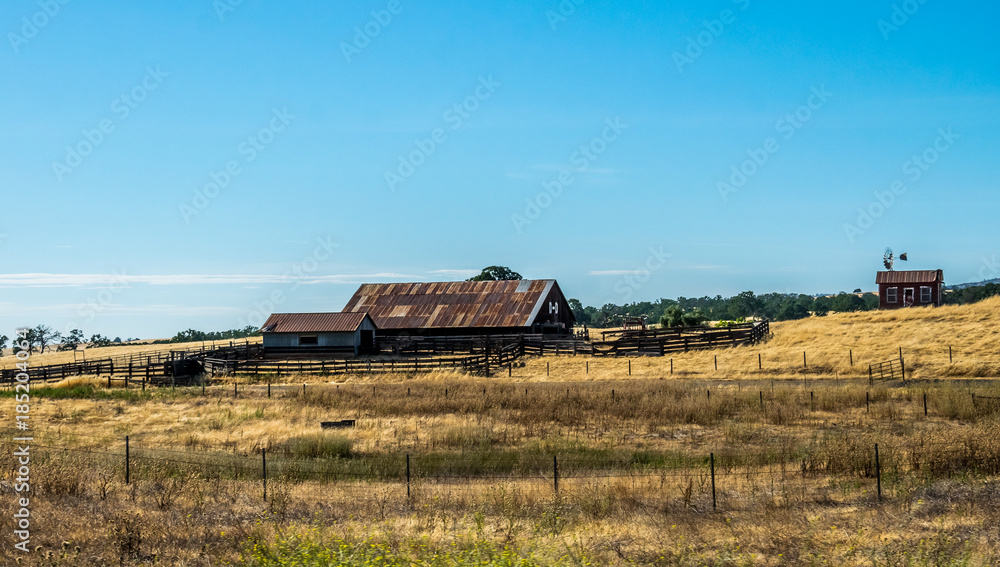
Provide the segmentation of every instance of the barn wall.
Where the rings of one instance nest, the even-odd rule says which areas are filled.
[[[571,330],[574,323],[574,319],[571,310],[565,297],[557,285],[553,285],[551,289],[543,301],[542,306],[533,323],[538,324],[562,324],[564,329],[568,331]]]
[[[353,346],[356,347],[360,345],[360,333],[356,332],[344,332],[340,333],[300,333],[303,334],[317,334],[318,347]],[[300,346],[298,340],[299,333],[263,333],[263,345],[265,348],[270,347],[296,347]]]
[[[879,295],[880,309],[892,309],[903,308],[903,294],[905,288],[914,288],[914,307],[930,305],[937,306],[942,304],[943,283],[937,282],[926,282],[924,283],[901,283],[879,284]],[[931,299],[930,303],[920,303],[920,287],[931,287]],[[886,300],[888,288],[897,288],[897,303],[888,303]]]

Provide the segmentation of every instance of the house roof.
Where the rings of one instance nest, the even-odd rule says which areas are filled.
[[[943,274],[943,270],[923,270],[901,271],[877,271],[876,284],[903,284],[910,283],[914,284],[923,283],[936,283],[944,281]]]
[[[285,333],[322,332],[355,332],[368,314],[364,312],[338,312],[336,313],[276,313],[271,315],[262,327],[262,332]]]
[[[553,288],[559,289],[555,280],[507,280],[499,281],[427,282],[420,283],[362,284],[345,307],[345,311],[368,312],[382,329],[528,327],[532,325]]]

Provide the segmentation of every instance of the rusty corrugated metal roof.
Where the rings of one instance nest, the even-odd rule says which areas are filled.
[[[921,270],[899,271],[877,271],[876,284],[905,284],[910,283],[914,284],[921,283],[932,283],[943,282],[943,270]]]
[[[288,332],[355,332],[368,314],[364,312],[338,312],[336,313],[276,313],[271,315],[262,327],[265,332],[275,332],[279,333]]]
[[[531,326],[554,284],[556,280],[506,280],[507,281],[439,282],[379,284],[362,284],[345,307],[343,311],[368,312],[381,329],[521,327]]]

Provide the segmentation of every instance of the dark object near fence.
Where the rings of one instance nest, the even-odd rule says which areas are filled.
[[[167,362],[169,373],[172,365],[172,375],[179,378],[184,377],[190,377],[199,375],[204,372],[204,366],[202,362],[196,359],[187,358],[176,360],[171,363]]]
[[[356,420],[352,419],[343,419],[345,420],[333,421],[321,422],[321,429],[336,429],[354,427],[356,426]]]

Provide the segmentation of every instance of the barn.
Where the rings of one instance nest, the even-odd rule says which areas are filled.
[[[375,334],[378,328],[370,316],[364,312],[339,313],[276,313],[271,315],[261,329],[264,349],[268,356],[277,355],[355,355],[375,352]]]
[[[344,312],[369,313],[378,327],[378,335],[385,336],[419,335],[427,336],[487,335],[537,333],[567,334],[572,331],[575,318],[557,282],[551,279],[538,280],[521,280],[364,284],[360,286],[344,308]]]
[[[944,285],[943,270],[881,271],[877,272],[876,283],[879,288],[879,309],[892,309],[915,306],[941,306],[943,298]]]

